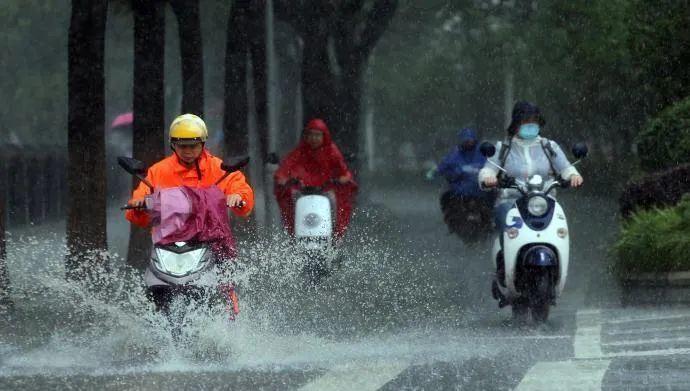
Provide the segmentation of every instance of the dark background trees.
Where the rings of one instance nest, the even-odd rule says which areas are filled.
[[[395,14],[399,2],[394,0],[381,0],[377,1],[276,1],[276,17],[290,23],[303,42],[301,72],[303,108],[305,119],[317,117],[323,118],[329,125],[337,142],[346,158],[356,167],[359,163],[360,138],[359,133],[363,77],[369,56]]]
[[[177,20],[180,48],[181,67],[183,88],[182,92],[181,113],[192,113],[203,117],[204,109],[204,97],[203,46],[199,0],[169,0]]]
[[[6,243],[5,232],[6,226],[7,202],[4,190],[0,194],[0,312],[5,307],[11,305],[10,290],[10,284],[9,275],[7,267],[6,250]],[[4,161],[0,166],[0,188],[4,189],[7,185]]]
[[[688,96],[688,2],[634,0],[551,2],[535,0],[506,1],[296,0],[214,2],[210,0],[112,1],[108,12],[120,30],[104,38],[99,23],[115,31],[102,10],[75,23],[66,60],[68,13],[59,1],[10,1],[0,14],[9,54],[0,64],[4,77],[0,83],[0,96],[10,104],[0,109],[7,130],[5,143],[36,145],[46,139],[70,152],[71,217],[69,242],[104,249],[106,235],[102,207],[102,138],[113,140],[112,132],[104,127],[115,113],[134,109],[133,155],[150,163],[165,155],[165,131],[170,120],[184,110],[204,114],[211,128],[210,148],[218,154],[233,155],[255,152],[260,170],[267,153],[288,151],[307,118],[319,115],[327,120],[337,141],[354,166],[363,166],[362,144],[373,143],[377,152],[365,159],[377,159],[372,178],[400,169],[401,145],[411,146],[419,160],[432,159],[447,149],[458,127],[476,125],[486,138],[503,138],[506,112],[516,99],[530,99],[541,105],[547,116],[547,134],[565,144],[583,139],[590,143],[593,163],[607,169],[594,179],[609,182],[636,169],[637,133],[651,116]],[[362,110],[374,113],[372,138],[362,138]],[[146,255],[147,234],[141,230],[137,258]],[[79,206],[86,203],[100,212],[87,216]],[[103,69],[102,49],[112,57]],[[270,60],[271,44],[278,56],[273,65]],[[275,9],[276,21],[268,17],[271,5]],[[251,178],[259,188],[264,177]],[[264,188],[270,205],[270,182]],[[256,144],[257,152],[250,151],[250,140]],[[106,91],[100,91],[105,72]],[[72,7],[87,7],[77,0]],[[278,75],[271,85],[271,71]],[[268,37],[274,28],[275,41]]]
[[[78,278],[95,269],[101,269],[108,259],[103,255],[107,248],[106,227],[106,195],[104,126],[105,120],[104,61],[105,29],[107,10],[106,0],[97,1],[73,0],[72,5],[72,15],[69,32],[68,67],[69,71],[68,84],[69,95],[68,102],[68,183],[69,189],[67,235],[68,252],[66,266],[68,277]]]
[[[165,154],[164,147],[165,127],[164,104],[165,15],[164,11],[166,2],[162,0],[135,0],[132,7],[134,18],[134,66],[133,89],[133,110],[134,118],[132,134],[133,141],[132,156],[149,166],[163,158]],[[132,226],[130,233],[130,240],[127,258],[129,264],[139,267],[144,267],[147,263],[150,247],[150,235],[148,230]],[[134,183],[139,184],[136,179]]]

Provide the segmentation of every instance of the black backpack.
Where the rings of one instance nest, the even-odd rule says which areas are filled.
[[[553,159],[556,155],[551,144],[551,141],[543,137],[540,143],[543,150],[548,160],[553,176],[557,178],[557,171],[554,166]],[[501,167],[504,167],[511,148],[512,148],[512,138],[506,142],[502,142],[500,151],[499,152],[499,163]],[[499,178],[503,176],[505,172],[501,171],[499,173]]]

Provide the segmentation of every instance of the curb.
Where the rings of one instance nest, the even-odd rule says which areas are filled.
[[[644,304],[690,304],[690,271],[684,271],[680,272],[660,273],[644,273],[621,280],[621,305],[625,307],[629,305]]]

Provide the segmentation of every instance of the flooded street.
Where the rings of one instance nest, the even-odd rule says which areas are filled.
[[[258,242],[242,247],[243,270],[238,273],[242,310],[239,320],[229,323],[223,310],[193,309],[180,341],[173,343],[166,320],[152,311],[136,273],[122,269],[105,279],[106,290],[94,291],[63,280],[61,267],[63,248],[60,226],[41,226],[11,233],[9,250],[10,270],[15,275],[16,313],[2,322],[0,389],[45,389],[70,386],[80,389],[145,389],[153,386],[166,389],[197,387],[204,389],[349,389],[554,389],[552,381],[590,381],[610,389],[627,384],[624,380],[645,362],[646,353],[675,362],[686,362],[684,346],[690,329],[683,325],[690,313],[681,309],[621,309],[617,302],[617,289],[606,274],[606,247],[613,233],[613,203],[595,197],[564,194],[561,199],[570,217],[574,251],[567,288],[546,325],[514,325],[509,307],[499,310],[489,291],[491,271],[484,246],[465,246],[442,224],[435,188],[421,186],[407,192],[385,189],[366,195],[344,249],[342,268],[313,289],[306,286],[298,260],[276,240]],[[641,320],[667,322],[664,340],[658,340],[657,333],[641,330]]]
[[[399,0],[335,1],[57,1],[7,1],[0,12],[3,40],[0,160],[0,391],[7,390],[485,390],[690,390],[690,87],[689,1]]]

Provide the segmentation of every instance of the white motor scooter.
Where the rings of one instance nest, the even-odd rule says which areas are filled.
[[[554,180],[546,181],[539,175],[533,175],[525,182],[507,176],[501,180],[498,187],[518,190],[521,194],[507,214],[504,229],[493,241],[492,262],[497,272],[492,287],[493,297],[498,300],[500,307],[511,305],[514,319],[524,320],[530,311],[534,321],[539,323],[548,320],[550,306],[554,305],[564,289],[568,272],[570,249],[570,238],[566,216],[561,206],[550,193],[558,187],[567,188],[570,182],[563,180]],[[578,159],[585,157],[588,151],[585,144],[576,144],[573,148],[573,154]],[[495,155],[495,147],[489,143],[483,143],[480,150],[487,158]],[[505,172],[504,168],[496,166],[501,170]]]
[[[336,199],[333,192],[321,187],[297,185],[295,196],[294,236],[298,252],[306,259],[305,271],[311,283],[317,283],[323,275],[330,273],[333,269],[338,252],[334,242],[334,232]]]

